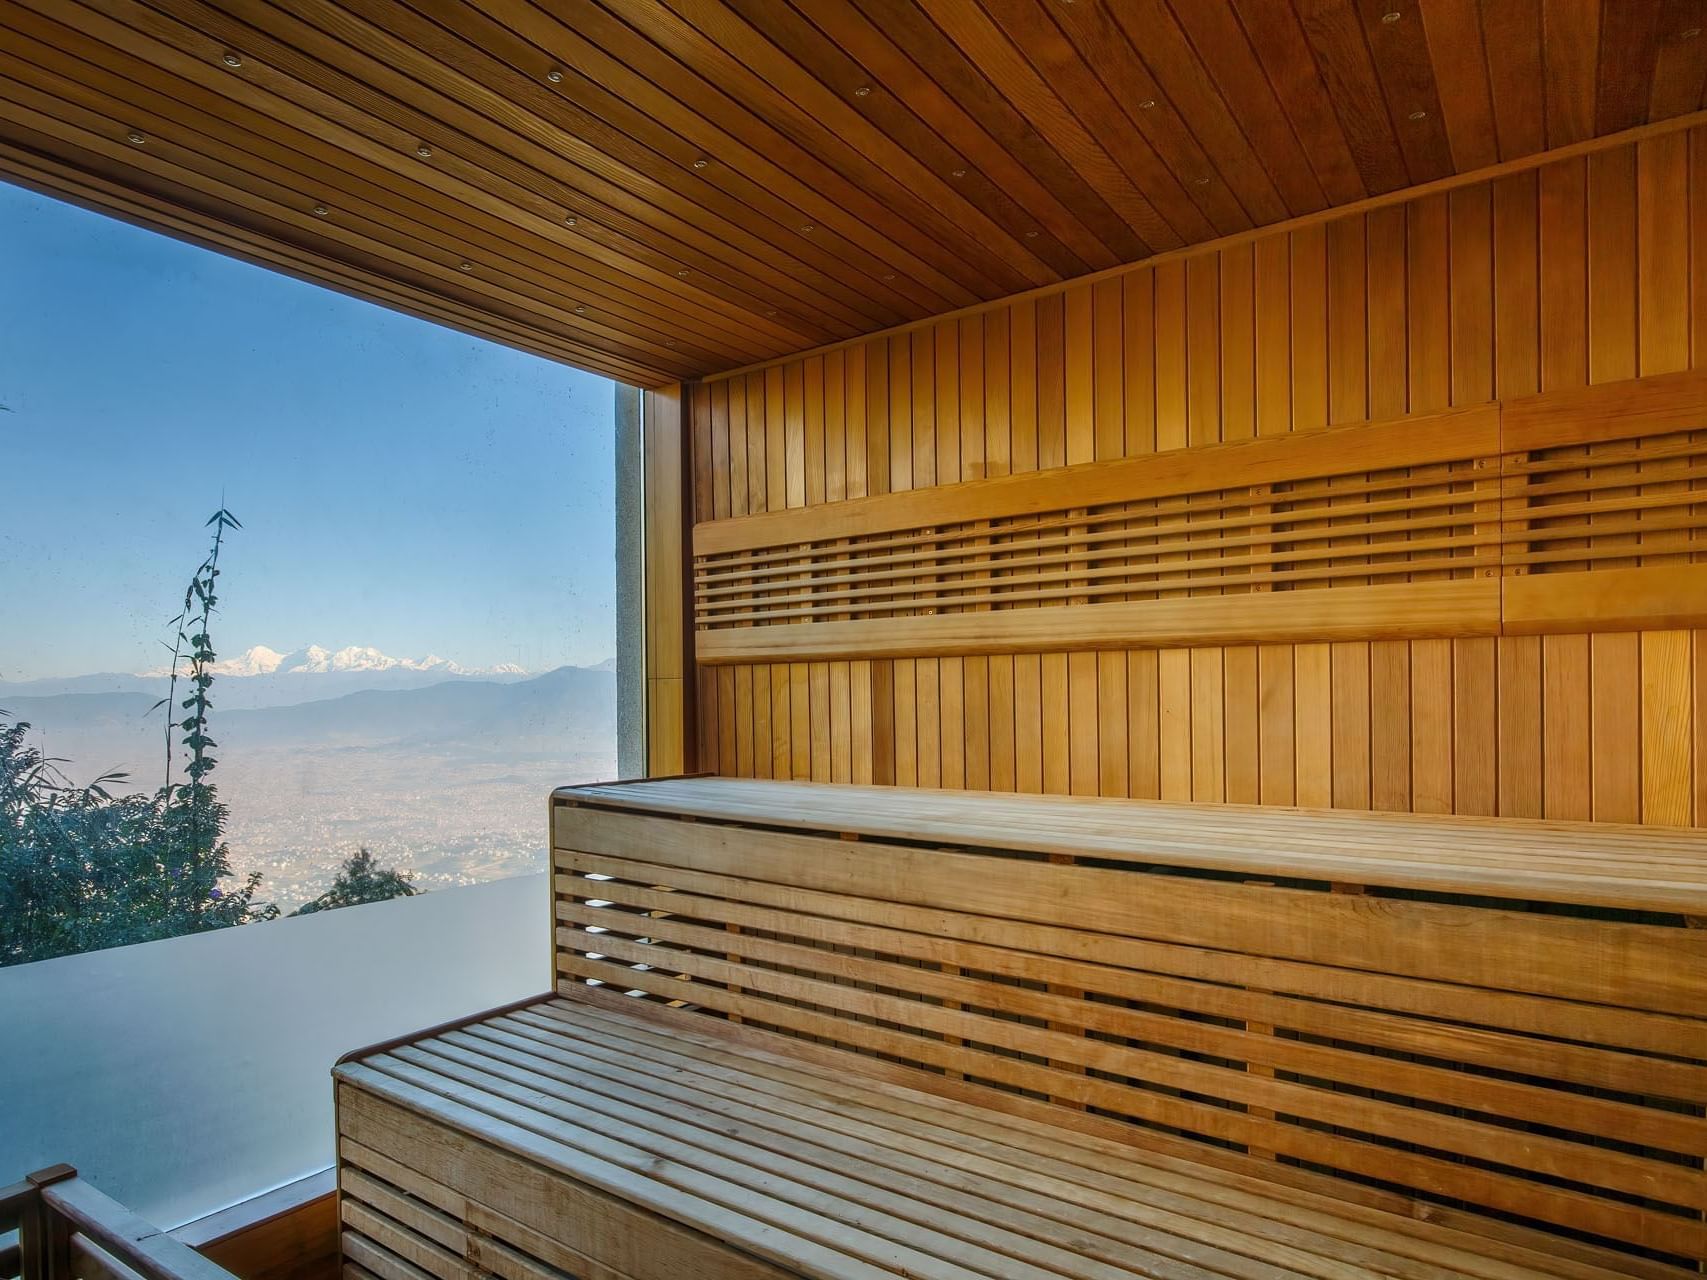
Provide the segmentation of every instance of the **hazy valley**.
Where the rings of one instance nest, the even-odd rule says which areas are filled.
[[[226,673],[213,686],[212,736],[218,742],[215,781],[231,813],[229,841],[236,870],[262,870],[266,894],[288,910],[324,890],[341,860],[365,844],[384,862],[413,870],[428,889],[522,873],[543,867],[546,844],[545,803],[551,787],[615,773],[615,673],[610,668],[565,667],[533,677],[513,670],[452,675],[444,662],[432,667],[376,664],[368,668]],[[154,790],[166,768],[162,713],[148,710],[166,691],[158,676],[101,676],[0,685],[0,708],[36,727],[31,739],[81,783],[114,768],[130,773],[122,789]]]

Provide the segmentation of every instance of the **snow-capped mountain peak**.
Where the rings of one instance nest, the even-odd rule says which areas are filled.
[[[348,646],[332,653],[318,646],[310,646],[289,656],[280,669],[287,672],[320,673],[335,671],[371,671],[416,666],[411,660],[393,658],[372,647],[366,646]]]
[[[215,665],[218,674],[246,676],[271,674],[279,669],[280,665],[286,660],[286,656],[262,644],[246,650],[241,656]]]
[[[237,656],[217,662],[213,669],[216,675],[235,677],[398,671],[441,674],[447,676],[526,675],[525,669],[509,663],[481,668],[471,668],[434,654],[418,659],[393,657],[371,646],[348,646],[335,651],[313,644],[284,654],[264,645],[256,645]],[[143,673],[152,676],[169,674],[166,670]]]

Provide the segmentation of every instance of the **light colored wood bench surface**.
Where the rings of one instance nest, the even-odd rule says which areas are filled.
[[[516,1280],[536,1273],[487,1265],[496,1238],[536,1260],[583,1250],[570,1274],[604,1280],[696,1276],[1165,1277],[1679,1275],[1707,1256],[1707,932],[1629,888],[1653,875],[1619,876],[1613,849],[1687,886],[1689,833],[1654,832],[1671,863],[1644,847],[1645,832],[1566,827],[1545,876],[1547,825],[971,795],[695,779],[563,790],[552,805],[556,994],[561,998],[374,1052],[338,1069],[350,1258],[381,1280],[421,1280],[394,1260],[449,1280],[475,1280],[422,1243]],[[546,1234],[523,1248],[512,1219]],[[397,1214],[437,1205],[410,1228]]]
[[[1380,884],[1428,891],[1607,906],[1707,916],[1707,831],[1618,824],[1182,803],[706,777],[574,789],[583,799],[622,808],[801,829],[848,831],[916,842],[936,841],[1268,876]]]
[[[725,1276],[803,1275],[855,1280],[908,1276],[955,1280],[1085,1280],[1334,1277],[1604,1278],[1615,1272],[1245,1176],[1121,1146],[813,1062],[658,1018],[649,1012],[553,999],[342,1068],[345,1219],[361,1237],[354,1256],[376,1274],[396,1274],[387,1258],[408,1259],[431,1273],[449,1275],[466,1255],[470,1199],[487,1207],[473,1216],[492,1240],[483,1267],[506,1245],[523,1254],[560,1225],[503,1182],[497,1153],[520,1158],[738,1247],[750,1257],[714,1255]],[[469,1165],[467,1138],[495,1152],[494,1174],[474,1177],[449,1196],[441,1187]],[[698,1277],[681,1241],[671,1241],[671,1275]],[[570,1269],[578,1262],[546,1248],[544,1260]],[[454,1127],[464,1144],[451,1143],[431,1121]]]

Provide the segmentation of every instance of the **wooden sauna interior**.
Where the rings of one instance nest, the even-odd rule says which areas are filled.
[[[1004,1162],[1122,1178],[1148,1161],[1215,1191],[1192,1211],[1194,1250],[1224,1193],[1270,1224],[1314,1195],[1296,1261],[1308,1276],[1470,1274],[1671,1277],[1702,1268],[1707,716],[1707,0],[0,0],[0,176],[618,382],[638,398],[639,625],[646,779],[553,796],[551,993],[361,1052],[338,1067],[340,1217],[295,1218],[351,1280],[1008,1275],[963,1245],[1011,1228],[1012,1181],[926,1207],[952,1245],[918,1270],[867,1268],[873,1191],[848,1190],[795,1255],[741,1215],[776,1189],[765,1120],[714,1211],[652,1176],[662,1123],[673,1154],[730,1137],[697,1110],[641,1123],[614,1094],[678,1072],[823,1116],[856,1078],[871,1133],[941,1123],[926,1182],[988,1139]],[[589,1114],[645,1152],[589,1182]],[[1010,1243],[1056,1275],[1110,1274],[1055,1254],[1051,1224]],[[1226,1276],[1278,1273],[1242,1218]],[[83,1194],[45,1184],[17,1194],[33,1211]]]
[[[1707,349],[1707,15],[1698,0],[1192,0],[849,0],[775,7],[746,0],[610,0],[551,11],[526,3],[238,5],[190,0],[14,0],[5,7],[0,173],[95,207],[646,388],[647,678],[653,771],[1418,811],[1693,824],[1706,790],[1694,507],[1677,502],[1707,464],[1677,432],[1701,425],[1698,375]],[[1102,516],[1130,495],[1163,511],[1081,524],[1006,478],[1055,474],[1061,503],[1088,466],[1133,461],[1097,493]],[[1312,494],[1316,520],[1374,528],[1307,542],[1265,485]],[[1390,424],[1344,444],[1345,459],[1386,468],[1327,475],[1308,437],[1363,422]],[[805,541],[834,511],[842,529],[884,525],[865,553]],[[1634,434],[1596,424],[1607,403],[1576,394],[1627,382]],[[1106,535],[1161,522],[1154,552]],[[1373,542],[1411,550],[1328,556],[1323,550]],[[1203,571],[1115,572],[1206,558]],[[1683,408],[1638,420],[1649,393]],[[1015,565],[1012,541],[1044,543]]]
[[[1707,761],[1696,747],[1707,721],[1700,508],[1674,496],[1700,485],[1702,412],[1707,354],[1707,131],[1696,125],[1299,221],[805,355],[650,393],[657,432],[681,436],[692,544],[655,543],[654,743],[669,763],[734,775],[1013,791],[1691,825],[1707,815]],[[676,646],[677,575],[691,594]],[[662,470],[678,466],[672,441],[655,440]]]

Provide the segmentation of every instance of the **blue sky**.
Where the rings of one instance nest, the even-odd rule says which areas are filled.
[[[451,331],[0,183],[0,406],[0,535],[0,680],[157,667],[160,637],[206,544],[201,524],[222,499],[244,524],[222,562],[223,610],[213,635],[222,657],[251,647],[371,645],[400,658],[436,653],[473,666],[512,661],[531,670],[601,661],[614,651],[612,382]]]

